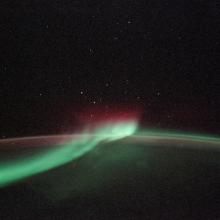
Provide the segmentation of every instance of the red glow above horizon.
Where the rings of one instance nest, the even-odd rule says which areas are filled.
[[[109,106],[101,107],[95,106],[97,107],[91,107],[85,108],[85,110],[81,112],[80,111],[79,118],[80,122],[84,124],[100,124],[108,122],[128,121],[139,121],[139,120],[141,116],[141,109],[139,108],[134,108],[122,106]]]

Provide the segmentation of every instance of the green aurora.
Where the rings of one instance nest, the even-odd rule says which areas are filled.
[[[104,126],[100,127],[91,133],[84,133],[80,136],[81,138],[74,140],[62,145],[43,153],[37,155],[33,157],[26,158],[1,165],[0,168],[0,186],[2,187],[19,180],[25,178],[32,176],[36,174],[44,172],[59,166],[63,165],[80,157],[90,151],[97,146],[100,142],[105,141],[112,141],[120,139],[133,134],[137,127],[137,123],[133,122],[125,122],[121,123],[110,123]]]
[[[0,166],[0,187],[4,187],[12,183],[55,168],[66,164],[73,161],[86,154],[92,150],[102,142],[110,142],[122,139],[129,141],[131,139],[145,142],[158,141],[166,141],[169,143],[175,142],[187,143],[187,142],[200,144],[203,143],[220,147],[220,138],[212,136],[204,135],[193,134],[189,134],[181,132],[171,131],[169,132],[149,130],[143,131],[137,131],[137,123],[132,121],[124,122],[108,123],[99,127],[91,132],[86,131],[79,135],[79,138],[75,139],[64,144],[59,144],[48,150],[40,153],[34,156],[24,157],[24,158],[3,163]]]

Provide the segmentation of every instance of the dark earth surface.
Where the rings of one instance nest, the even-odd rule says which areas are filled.
[[[122,140],[111,143],[103,143],[87,154],[80,158],[66,165],[42,174],[40,174],[0,190],[0,211],[1,219],[105,219],[219,219],[220,215],[220,190],[219,186],[220,180],[220,153],[217,148],[219,145],[206,142],[201,143],[182,141],[177,142],[167,141],[161,141],[160,144],[153,142],[138,142],[131,139],[124,141]]]

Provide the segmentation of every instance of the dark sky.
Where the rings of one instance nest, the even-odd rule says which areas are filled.
[[[220,30],[220,7],[217,0],[210,1],[194,0],[187,1],[131,0],[96,0],[90,1],[80,0],[25,0],[19,1],[3,0],[0,4],[0,131],[1,137],[23,136],[64,132],[80,123],[78,119],[79,112],[94,108],[102,109],[107,114],[111,114],[111,109],[118,110],[119,114],[125,109],[142,109],[142,117],[141,122],[146,126],[161,128],[170,128],[219,134],[220,78],[219,48]],[[90,110],[89,114],[96,115],[95,111]]]

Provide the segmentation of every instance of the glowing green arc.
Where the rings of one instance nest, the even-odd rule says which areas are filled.
[[[114,141],[132,135],[132,139],[139,139],[143,137],[145,141],[146,140],[170,140],[203,142],[203,141],[220,145],[220,138],[210,136],[189,134],[181,132],[168,132],[151,130],[136,132],[137,128],[137,123],[130,121],[131,122],[115,123],[109,123],[104,126],[99,127],[91,132],[86,131],[79,135],[74,135],[73,137],[77,136],[78,138],[68,142],[68,143],[58,145],[54,148],[33,157],[25,158],[5,164],[0,165],[0,187],[2,187],[17,181],[49,170],[65,164],[78,158],[82,156],[96,147],[100,142],[105,141]]]
[[[110,124],[101,127],[95,130],[92,135],[90,134],[82,134],[80,139],[74,140],[66,144],[59,146],[55,149],[52,149],[46,152],[36,156],[17,161],[12,161],[11,163],[2,165],[0,167],[0,186],[5,186],[11,183],[30,176],[43,172],[62,165],[67,163],[83,155],[91,150],[96,146],[102,141],[112,141],[123,138],[127,136],[132,135],[135,131],[137,127],[137,123],[133,122],[121,123]]]

